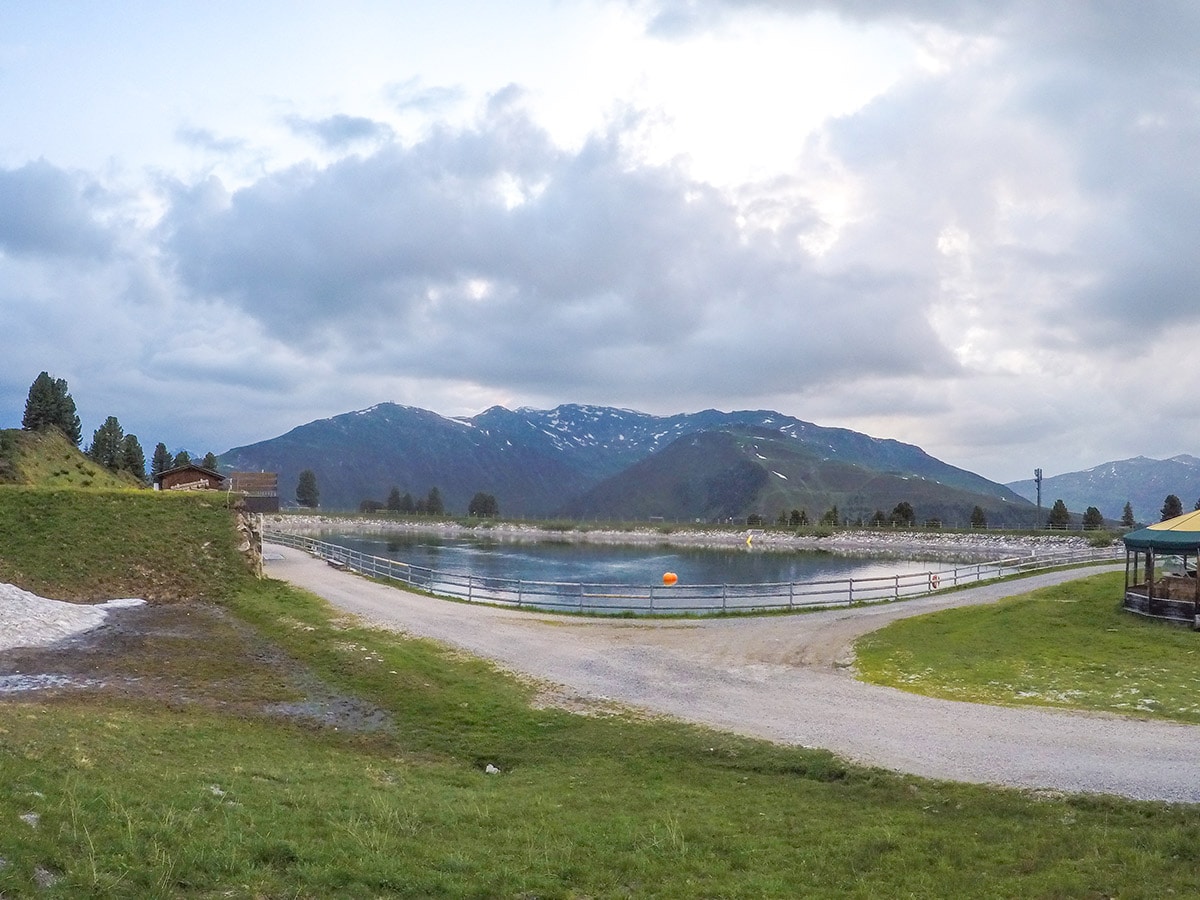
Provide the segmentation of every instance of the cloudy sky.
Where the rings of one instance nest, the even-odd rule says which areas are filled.
[[[1039,0],[519,0],[147,3],[0,4],[0,427],[18,427],[29,385],[42,369],[68,380],[88,436],[110,414],[151,447],[221,452],[326,416],[388,400],[462,416],[490,407],[589,402],[660,413],[757,407],[918,444],[937,457],[1002,482],[1084,468],[1110,459],[1200,451],[1200,5],[1190,0],[1048,4]]]

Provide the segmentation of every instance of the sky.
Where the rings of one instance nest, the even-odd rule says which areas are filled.
[[[248,2],[98,2],[0,4],[0,428],[19,427],[29,387],[41,370],[67,380],[86,438],[111,414],[151,452],[156,443],[202,455],[268,439],[306,422],[389,401],[465,417],[489,408],[587,403],[664,413],[760,408],[918,445],[939,459],[1002,482],[1072,471],[1131,456],[1200,453],[1200,151],[1200,5],[1189,0],[1050,4],[1037,0],[608,0]]]

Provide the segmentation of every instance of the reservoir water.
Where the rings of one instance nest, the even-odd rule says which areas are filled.
[[[634,585],[660,584],[664,572],[676,572],[680,585],[734,585],[874,578],[936,571],[948,565],[944,556],[937,561],[912,556],[905,558],[845,555],[819,551],[776,551],[743,546],[714,549],[698,549],[660,544],[627,545],[565,541],[523,541],[476,538],[447,538],[421,533],[400,532],[383,535],[324,533],[320,539],[368,554],[446,573],[484,578],[517,579],[528,581]]]

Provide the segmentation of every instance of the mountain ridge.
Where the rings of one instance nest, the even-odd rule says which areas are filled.
[[[774,515],[803,499],[811,519],[825,511],[817,505],[853,499],[856,511],[869,516],[878,502],[897,494],[900,481],[919,483],[929,509],[917,515],[942,519],[948,512],[964,520],[976,502],[1007,521],[1018,515],[1031,522],[1030,504],[1006,487],[932,457],[915,445],[834,427],[821,426],[770,410],[714,410],[659,416],[628,409],[567,403],[550,410],[493,406],[472,417],[449,417],[418,408],[386,402],[297,426],[279,437],[228,450],[219,457],[224,469],[265,469],[279,472],[281,497],[291,497],[300,470],[314,470],[325,508],[354,509],[364,500],[383,501],[392,486],[419,499],[436,485],[450,512],[462,512],[478,490],[493,494],[506,516],[601,515],[601,507],[619,519],[627,516],[591,492],[610,479],[625,479],[614,495],[636,495],[638,472],[653,480],[671,477],[678,483],[717,478],[700,457],[679,451],[659,466],[676,461],[672,474],[635,468],[689,435],[715,433],[735,434],[742,474],[739,491],[724,491],[720,509],[698,510],[691,501],[666,502],[650,515],[679,518]],[[755,439],[790,466],[797,480],[791,484],[778,469],[773,478],[763,466],[764,456],[745,449]],[[743,464],[767,471],[767,478],[751,477]],[[734,452],[727,441],[721,453]]]
[[[1042,478],[1042,505],[1048,509],[1057,499],[1062,499],[1070,510],[1080,511],[1094,505],[1107,518],[1120,519],[1127,501],[1131,506],[1136,520],[1142,522],[1157,522],[1167,494],[1174,494],[1180,498],[1185,510],[1191,509],[1200,496],[1200,459],[1187,453],[1160,460],[1140,455],[1126,459],[1104,462],[1087,469]],[[1036,501],[1036,483],[1031,479],[1010,482],[1007,486],[1028,500]]]

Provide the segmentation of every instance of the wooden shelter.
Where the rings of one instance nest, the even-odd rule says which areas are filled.
[[[274,472],[231,472],[229,490],[242,495],[248,511],[256,513],[273,513],[281,511],[278,493],[278,474]]]
[[[1200,580],[1197,576],[1197,563],[1200,559],[1200,509],[1129,533],[1124,536],[1126,551],[1126,569],[1124,603],[1126,609],[1143,615],[1188,623],[1200,629]]]
[[[224,477],[215,471],[193,463],[189,463],[184,465],[165,470],[154,478],[154,486],[156,490],[222,490]]]

